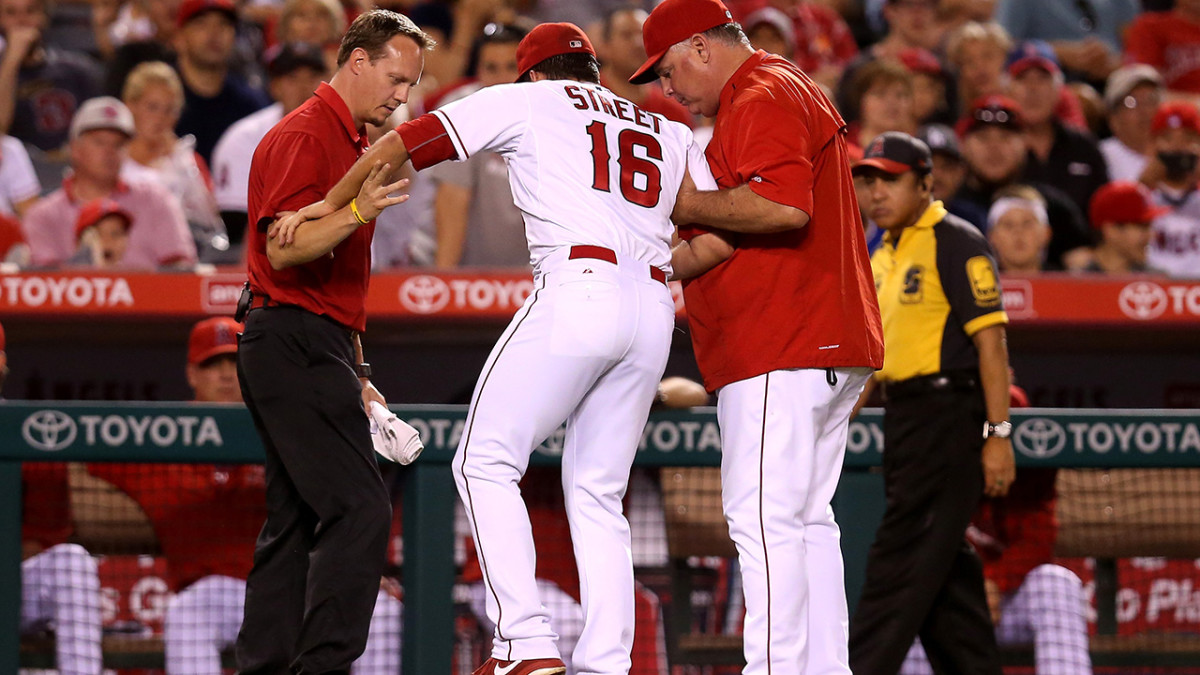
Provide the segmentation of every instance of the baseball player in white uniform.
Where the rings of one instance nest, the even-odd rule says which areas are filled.
[[[378,141],[323,201],[306,208],[272,232],[285,246],[298,223],[350,202],[368,172],[389,171],[410,158],[418,170],[447,159],[464,160],[483,149],[500,153],[507,163],[515,203],[523,213],[536,288],[496,344],[477,383],[453,469],[476,544],[487,590],[487,614],[496,626],[492,656],[475,675],[554,675],[565,671],[548,615],[538,600],[535,554],[529,518],[517,486],[534,448],[565,421],[567,426],[562,468],[565,501],[580,578],[584,625],[573,654],[573,668],[580,674],[627,674],[634,629],[634,587],[629,526],[621,505],[638,442],[667,359],[676,309],[664,280],[670,273],[671,213],[686,169],[701,188],[716,186],[689,129],[644,110],[599,85],[594,51],[583,31],[571,24],[542,24],[518,45],[519,83],[487,88],[398,127]]]

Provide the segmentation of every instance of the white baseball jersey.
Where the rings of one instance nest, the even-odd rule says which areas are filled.
[[[1162,187],[1153,193],[1156,205],[1169,207],[1171,210],[1155,219],[1152,224],[1153,237],[1147,251],[1147,264],[1151,267],[1162,271],[1173,277],[1194,278],[1200,277],[1200,191],[1178,193]]]
[[[669,272],[670,268],[671,214],[686,166],[700,189],[717,189],[702,152],[686,126],[644,110],[599,85],[566,80],[492,86],[429,113],[441,122],[448,144],[433,136],[440,130],[417,121],[402,135],[418,169],[449,157],[462,161],[483,150],[498,152],[507,162],[515,206],[523,212],[532,265],[536,268],[544,256],[563,245],[599,245]]]
[[[14,215],[14,204],[39,196],[41,189],[40,184],[30,158],[21,141],[11,136],[0,136],[0,214]]]
[[[280,122],[283,116],[283,105],[275,103],[236,122],[226,130],[215,147],[212,157],[211,173],[213,177],[214,193],[219,209],[226,211],[246,211],[248,207],[248,183],[252,157],[258,145],[270,129]]]
[[[667,360],[675,319],[675,306],[661,272],[670,271],[671,214],[686,167],[700,187],[716,188],[702,153],[686,127],[647,112],[596,84],[558,80],[489,87],[397,128],[417,170],[447,159],[465,160],[486,149],[498,153],[507,164],[514,202],[523,214],[536,286],[489,356],[475,390],[453,469],[484,577],[484,610],[494,630],[491,657],[503,661],[566,657],[576,672],[619,675],[630,671],[635,610],[630,531],[621,503],[646,418]],[[535,447],[566,422],[562,464],[564,502],[581,585],[582,630],[548,611],[540,600],[529,516],[517,486]]]

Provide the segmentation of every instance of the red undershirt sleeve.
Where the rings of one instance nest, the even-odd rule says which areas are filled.
[[[396,129],[408,151],[414,169],[419,171],[444,161],[459,158],[458,152],[449,132],[441,119],[433,114],[426,114],[399,125]]]

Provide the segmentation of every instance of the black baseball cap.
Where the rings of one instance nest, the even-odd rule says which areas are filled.
[[[949,126],[941,124],[928,124],[919,129],[918,138],[925,143],[933,154],[940,154],[948,156],[954,159],[961,159],[962,157],[956,133]]]
[[[872,140],[865,150],[863,159],[853,165],[852,172],[856,175],[866,168],[874,168],[896,176],[910,170],[922,175],[932,170],[932,156],[929,146],[924,142],[905,133],[892,131],[883,133]]]
[[[272,47],[265,55],[268,77],[273,78],[285,76],[302,68],[308,68],[324,74],[327,70],[328,66],[321,48],[311,44],[302,42],[289,42]]]

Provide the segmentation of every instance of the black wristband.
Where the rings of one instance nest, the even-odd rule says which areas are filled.
[[[358,377],[364,379],[369,379],[372,374],[372,369],[370,363],[360,363],[355,366],[355,371]]]

